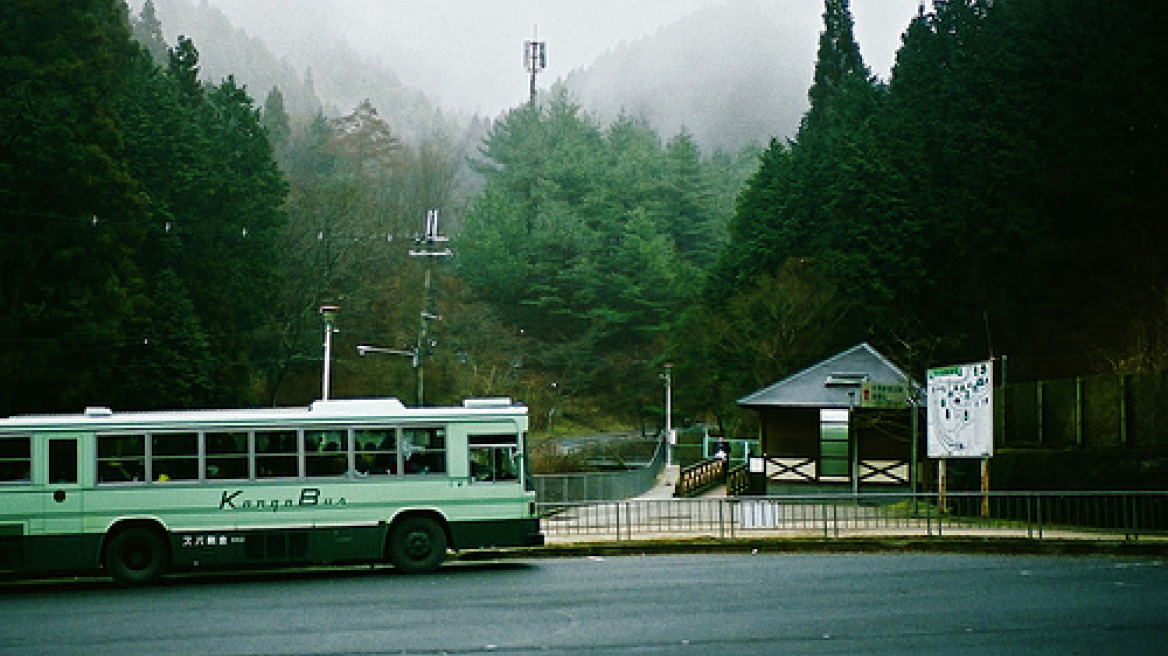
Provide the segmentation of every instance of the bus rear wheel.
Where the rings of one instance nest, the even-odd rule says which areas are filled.
[[[429,517],[416,516],[407,518],[395,526],[390,536],[389,547],[389,557],[392,564],[398,569],[406,573],[421,573],[433,571],[439,567],[446,557],[447,543],[445,532],[437,522]]]
[[[155,531],[145,528],[136,527],[124,530],[116,534],[110,539],[104,554],[103,565],[116,582],[125,586],[141,586],[153,584],[165,573],[168,563],[168,551],[164,539]]]

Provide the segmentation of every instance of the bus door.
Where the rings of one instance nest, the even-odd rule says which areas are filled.
[[[42,494],[40,526],[35,527],[37,533],[44,535],[77,535],[82,531],[83,507],[83,495],[81,491],[80,468],[80,441],[77,436],[62,435],[49,437],[41,443],[43,450],[38,459],[38,480]]]

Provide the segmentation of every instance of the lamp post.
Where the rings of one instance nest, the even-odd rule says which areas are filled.
[[[320,306],[319,310],[324,322],[324,359],[322,379],[322,400],[329,401],[330,393],[331,366],[332,334],[335,332],[334,327],[334,323],[336,315],[340,310],[339,306],[328,304]]]
[[[860,466],[859,455],[859,435],[858,430],[853,426],[855,415],[855,400],[856,394],[853,390],[848,392],[849,402],[847,431],[848,429],[849,442],[852,452],[851,474],[853,495],[858,497],[859,487]]]
[[[670,361],[664,364],[664,372],[662,375],[665,387],[665,428],[666,450],[666,466],[672,465],[672,451],[675,445],[675,439],[672,424],[672,369],[673,365]]]
[[[362,357],[369,353],[377,353],[395,355],[410,357],[412,361],[412,365],[416,370],[420,366],[419,349],[406,350],[402,349],[394,349],[369,345],[357,345],[358,354]],[[419,383],[417,403],[419,407],[422,405],[421,388]]]

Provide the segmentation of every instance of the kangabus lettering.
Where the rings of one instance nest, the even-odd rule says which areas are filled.
[[[300,495],[299,504],[301,506],[314,506],[318,504],[320,493],[320,488],[303,488]]]
[[[227,491],[223,492],[219,506],[219,510],[230,509],[234,510],[236,507],[233,500],[243,493],[242,489],[235,492],[229,495]]]
[[[314,507],[342,507],[348,504],[344,497],[335,498],[323,496],[321,488],[301,488],[298,497],[276,498],[249,498],[244,496],[244,490],[228,491],[222,491],[218,508],[225,511],[246,510],[260,510],[276,512],[282,509],[288,509]]]

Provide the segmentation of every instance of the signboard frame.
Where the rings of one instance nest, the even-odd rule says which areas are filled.
[[[927,453],[929,458],[991,458],[994,446],[993,360],[929,369],[927,377]]]
[[[896,383],[870,381],[866,381],[861,385],[860,408],[887,409],[900,409],[909,407],[909,386],[904,383],[894,382]]]

